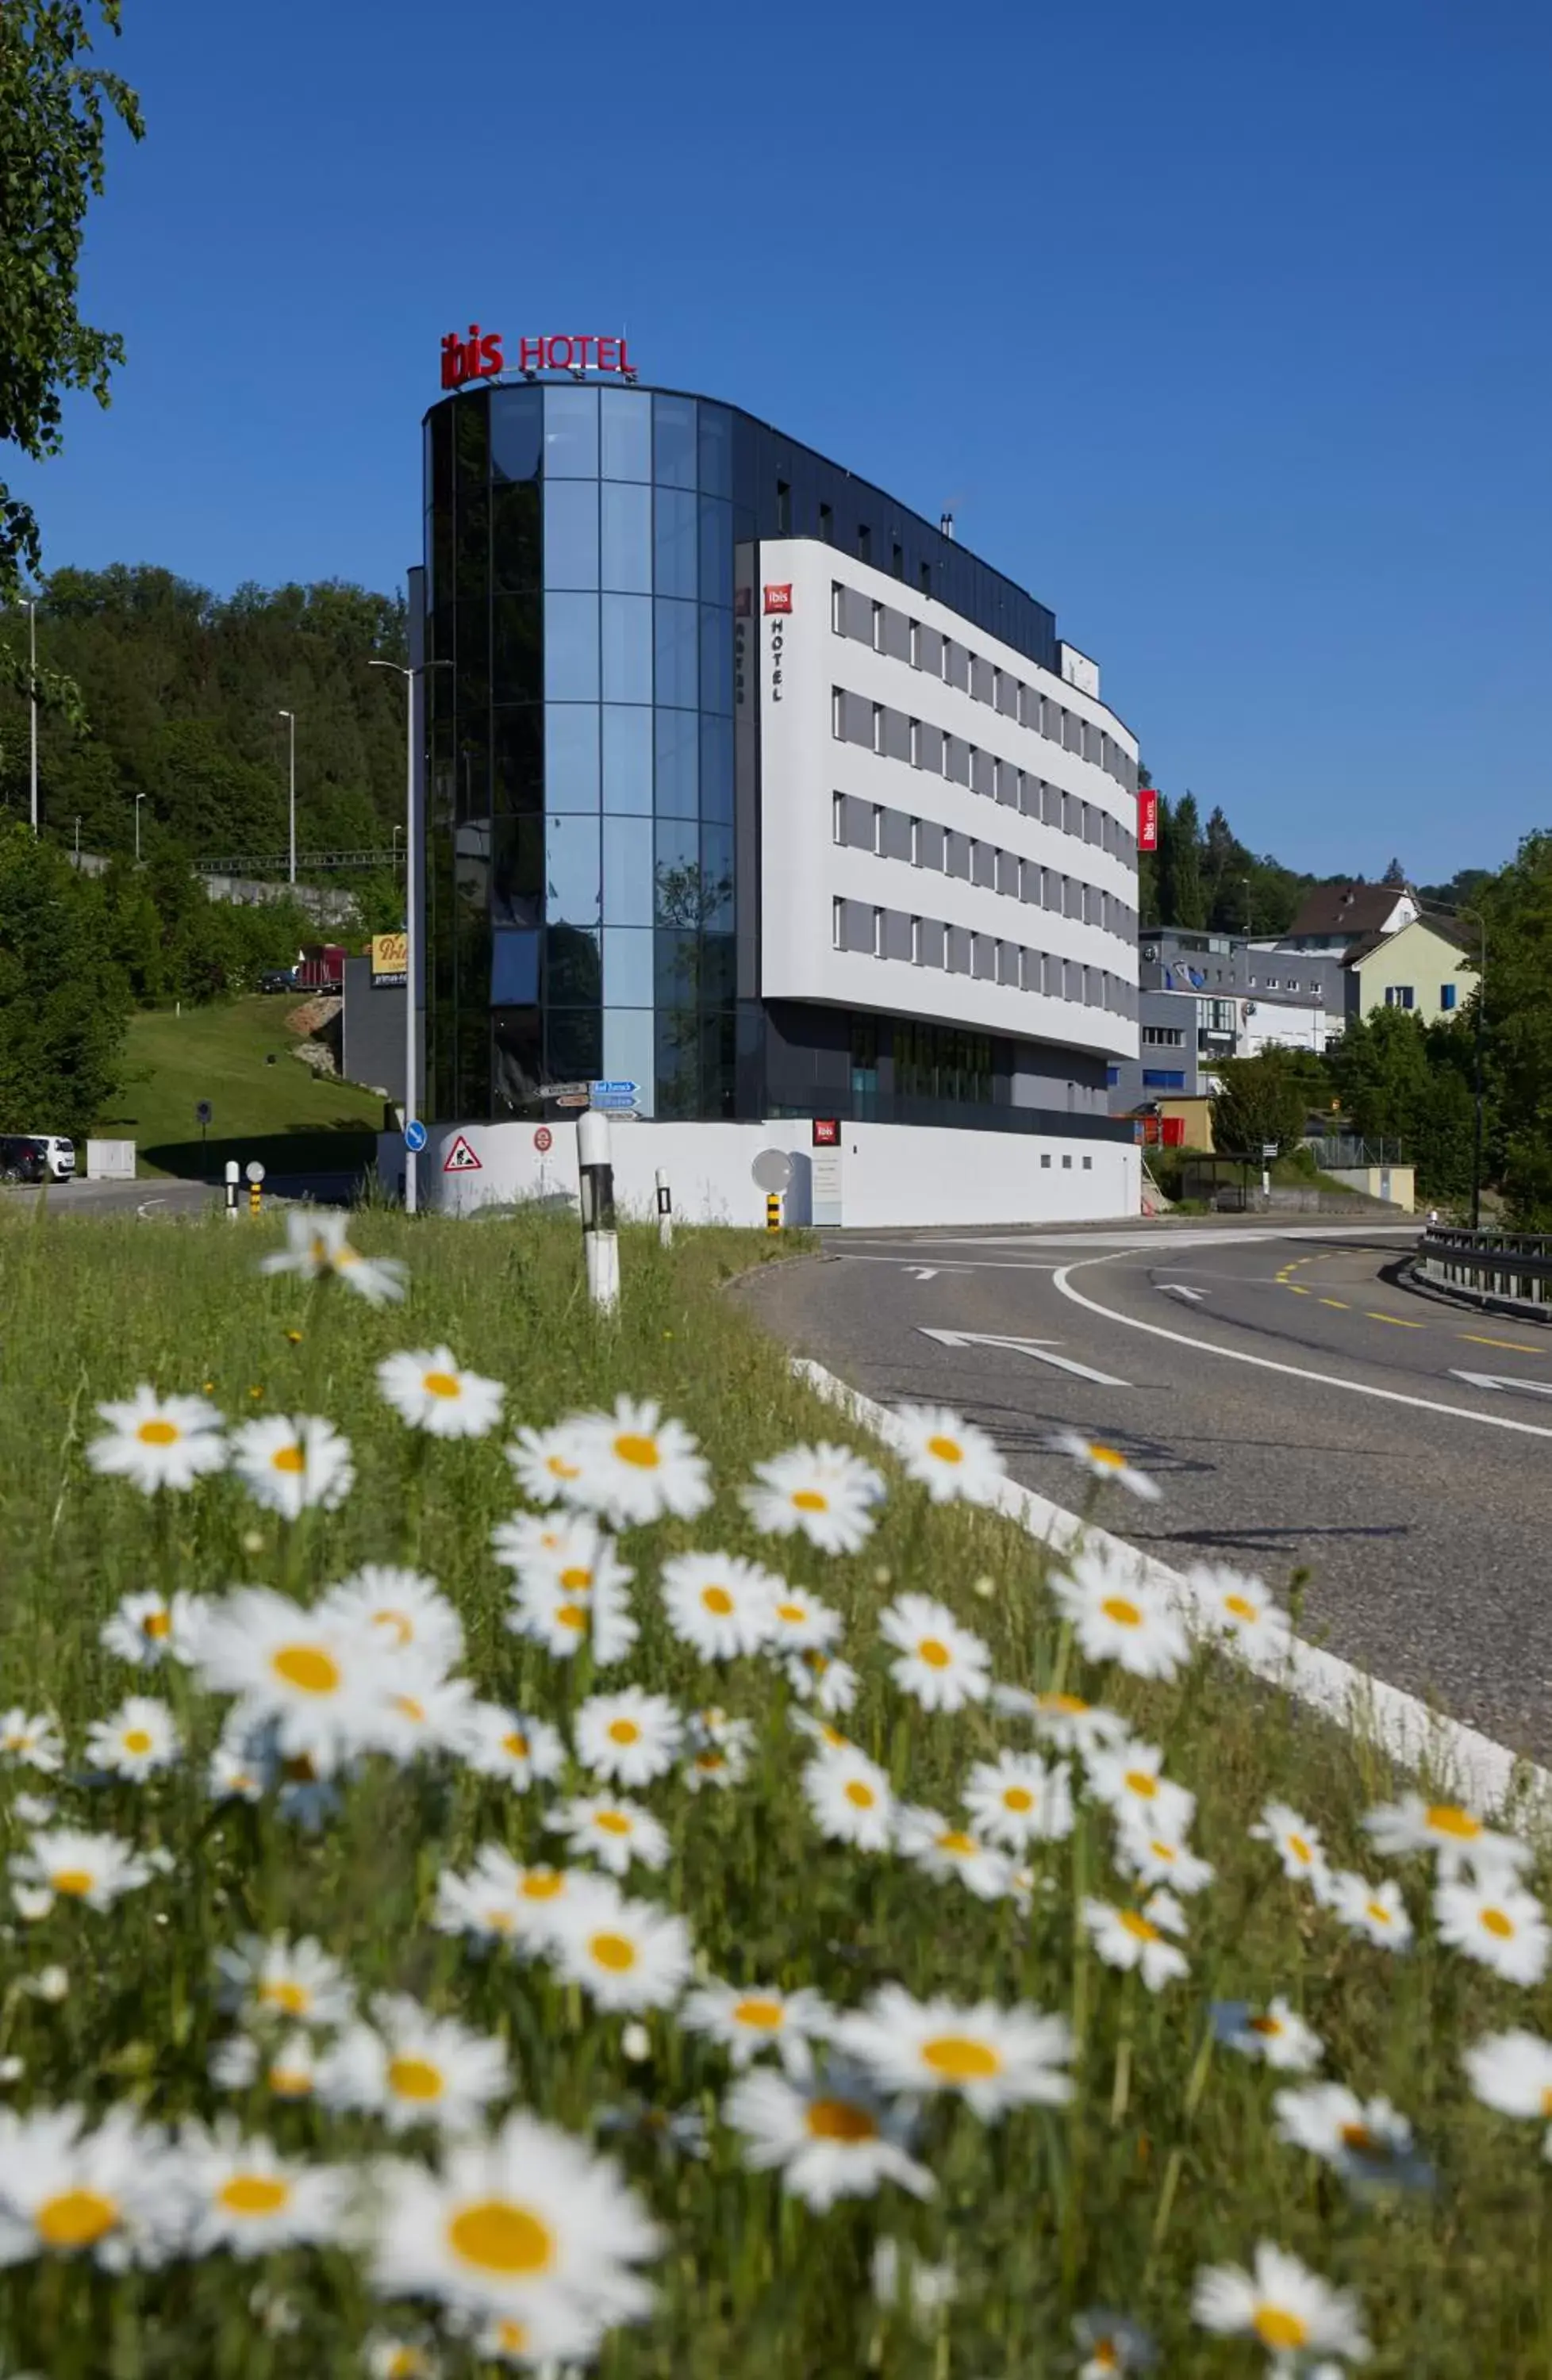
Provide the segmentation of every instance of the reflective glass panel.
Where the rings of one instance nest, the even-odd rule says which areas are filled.
[[[538,702],[516,708],[497,708],[492,714],[492,808],[498,815],[535,814],[543,807],[543,709]]]
[[[428,463],[429,478],[424,500],[440,510],[451,504],[453,494],[453,406],[444,404],[433,409],[428,419]]]
[[[701,837],[701,863],[702,924],[708,928],[730,929],[733,924],[734,857],[732,828],[718,826],[703,826]]]
[[[652,771],[653,753],[652,711],[645,705],[605,705],[602,709],[602,804],[605,813],[650,816],[652,806]]]
[[[606,925],[650,925],[652,917],[652,823],[649,819],[622,818],[611,820],[604,840],[604,882],[603,916]]]
[[[461,502],[473,489],[484,489],[489,480],[489,419],[488,395],[486,392],[467,392],[456,398],[452,407],[455,491]]]
[[[731,608],[733,601],[734,574],[734,543],[732,507],[729,504],[703,496],[699,504],[699,594],[702,601]]]
[[[582,589],[597,587],[599,579],[599,510],[597,483],[590,480],[547,480],[544,489],[544,581],[546,588]]]
[[[655,1108],[658,1118],[690,1118],[696,1114],[698,1100],[699,1012],[693,1007],[659,1009],[656,1015],[656,1066]]]
[[[547,1079],[557,1082],[577,1081],[588,1082],[601,1078],[602,1054],[601,1012],[596,1007],[568,1010],[550,1009],[546,1018]]]
[[[599,597],[572,592],[552,594],[546,598],[544,625],[545,692],[547,701],[596,701],[599,691]]]
[[[460,712],[481,711],[490,701],[490,613],[488,597],[463,601],[455,608],[454,697],[455,709]]]
[[[548,929],[546,944],[546,997],[552,1007],[571,1008],[599,1003],[601,978],[600,934],[596,929],[585,929],[569,926],[553,926]]]
[[[491,997],[492,1003],[522,1005],[539,1001],[539,958],[540,940],[538,930],[497,931],[492,940]]]
[[[608,927],[603,934],[603,1000],[606,1007],[651,1007],[654,997],[653,936],[648,929]]]
[[[546,386],[543,391],[544,409],[544,468],[547,478],[597,478],[599,464],[598,392],[593,388]]]
[[[461,716],[456,724],[455,812],[457,821],[489,818],[491,805],[490,736],[487,717]]]
[[[701,1073],[700,1094],[703,1113],[709,1118],[732,1117],[735,1102],[735,1022],[734,1014],[726,1011],[701,1017]]]
[[[697,408],[695,399],[660,395],[654,398],[654,477],[659,484],[694,490],[697,481]]]
[[[700,608],[700,708],[708,713],[731,713],[733,707],[733,613],[703,604]]]
[[[734,938],[730,931],[707,932],[702,938],[699,994],[701,1005],[713,1008],[732,1008],[735,995]]]
[[[699,407],[698,432],[699,462],[699,485],[704,493],[719,497],[731,497],[733,491],[733,467],[732,455],[733,423],[731,414],[721,407],[703,403]]]
[[[651,511],[652,492],[649,485],[605,482],[602,487],[600,581],[606,591],[650,592],[652,559]]]
[[[490,492],[482,488],[463,496],[455,506],[455,590],[460,601],[481,602],[488,598],[490,560]]]
[[[492,480],[516,481],[533,480],[540,469],[542,415],[542,391],[536,389],[504,389],[491,392],[491,465]]]
[[[540,583],[540,490],[537,481],[496,485],[491,492],[491,567],[493,582],[498,589],[523,590],[537,589]]]
[[[658,704],[692,710],[697,703],[697,606],[686,601],[666,601],[660,597],[655,603],[655,694]]]
[[[606,480],[649,481],[651,477],[651,397],[644,393],[607,390],[600,392],[601,443],[601,476]]]
[[[613,1010],[606,1006],[603,1014],[602,1062],[604,1079],[634,1082],[637,1086],[637,1111],[645,1117],[655,1112],[654,1084],[654,1053],[655,1022],[651,1008]]]
[[[498,1116],[532,1112],[537,1106],[542,1071],[540,1014],[537,1005],[520,1009],[497,1010],[491,1016],[491,1084],[492,1113]]]
[[[596,925],[600,918],[600,828],[597,817],[571,816],[548,816],[545,822],[546,918],[551,925],[560,922],[587,926]]]
[[[694,819],[659,820],[655,835],[655,909],[659,925],[695,929],[699,923],[699,828]]]
[[[733,724],[730,717],[707,715],[700,719],[700,812],[705,819],[717,823],[731,825],[734,813],[734,766]]]
[[[649,598],[612,594],[601,598],[602,694],[606,701],[649,704],[652,698],[652,606]]]
[[[600,804],[600,713],[596,704],[552,704],[545,707],[544,808],[550,812],[597,811]]]
[[[660,596],[694,598],[697,590],[697,552],[698,516],[697,500],[691,495],[660,488],[656,494],[654,589]]]
[[[659,707],[655,719],[656,752],[655,808],[660,816],[694,818],[698,807],[699,757],[699,721],[695,711],[673,711]]]
[[[544,860],[544,832],[542,818],[536,815],[495,820],[492,835],[491,889],[491,917],[494,926],[537,927],[542,920]]]
[[[540,702],[542,695],[540,659],[541,629],[540,598],[535,594],[518,595],[500,594],[492,599],[491,629],[492,695],[496,702]]]
[[[659,928],[654,936],[656,1001],[661,1009],[694,1007],[697,1000],[700,977],[700,938],[697,932]]]

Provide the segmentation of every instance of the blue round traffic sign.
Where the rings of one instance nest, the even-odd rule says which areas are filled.
[[[426,1125],[418,1119],[412,1119],[406,1124],[404,1135],[406,1147],[411,1153],[418,1153],[427,1146],[428,1133]]]

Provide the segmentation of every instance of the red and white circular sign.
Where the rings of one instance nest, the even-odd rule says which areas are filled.
[[[548,1126],[541,1125],[536,1129],[534,1135],[534,1147],[540,1153],[548,1152],[552,1145],[552,1134]]]

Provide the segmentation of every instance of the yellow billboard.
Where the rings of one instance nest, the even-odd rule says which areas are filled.
[[[372,936],[370,950],[371,979],[373,988],[406,985],[407,978],[407,936],[403,931]]]

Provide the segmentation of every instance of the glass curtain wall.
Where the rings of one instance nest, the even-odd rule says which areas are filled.
[[[428,1068],[438,1118],[543,1115],[552,1087],[605,1078],[635,1081],[644,1115],[719,1117],[734,1113],[733,417],[693,396],[555,383],[465,394],[433,409],[426,423],[430,657],[453,666],[430,673]]]

